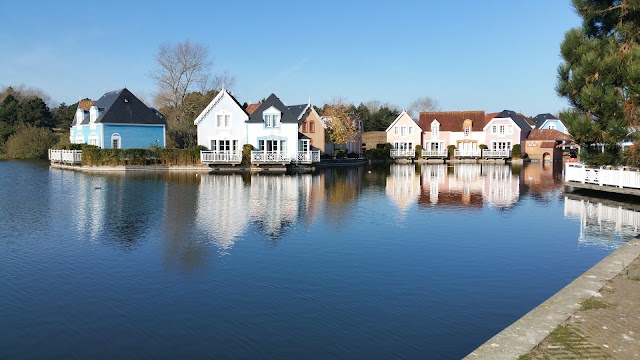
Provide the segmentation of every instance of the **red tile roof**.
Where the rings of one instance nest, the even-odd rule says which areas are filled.
[[[87,110],[96,102],[92,100],[80,100],[78,104],[78,106],[80,109]]]
[[[527,140],[548,140],[561,141],[565,140],[572,141],[572,137],[557,130],[553,129],[533,129],[527,138]]]
[[[472,121],[472,131],[482,131],[486,124],[485,119],[485,111],[450,111],[448,112],[420,112],[419,125],[425,132],[431,131],[431,123],[436,119],[440,124],[440,131],[452,131],[463,132],[463,122],[468,119]]]
[[[261,103],[257,103],[255,104],[251,104],[246,108],[246,112],[250,115],[261,105]]]
[[[490,113],[486,115],[485,120],[485,125],[487,124],[494,118],[499,114],[501,114],[498,112],[493,112],[495,113]]]
[[[543,141],[540,146],[540,148],[554,148],[556,144],[555,141]]]

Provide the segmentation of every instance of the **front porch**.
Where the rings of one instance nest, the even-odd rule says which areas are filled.
[[[511,157],[511,151],[509,150],[493,150],[485,149],[483,150],[482,151],[482,157],[488,159],[492,158],[495,159],[506,159]]]
[[[239,152],[217,151],[200,151],[200,159],[202,163],[207,164],[226,164],[237,165],[241,163],[242,159],[242,154]]]
[[[457,158],[479,158],[483,155],[480,149],[465,149],[463,150],[454,150],[454,157]]]
[[[390,153],[391,158],[396,159],[405,159],[414,158],[415,156],[415,150],[396,149],[392,149],[391,148]]]
[[[77,165],[82,163],[82,150],[55,150],[49,149],[48,157],[51,162],[56,163],[68,164],[73,165]]]
[[[422,158],[447,158],[448,156],[448,151],[445,149],[441,150],[422,150],[422,155],[421,153]]]

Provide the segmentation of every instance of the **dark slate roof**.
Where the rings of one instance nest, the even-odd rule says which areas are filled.
[[[128,90],[124,89],[107,92],[92,105],[99,109],[100,113],[95,123],[117,124],[123,124],[166,125],[166,119],[159,111],[148,107]],[[89,124],[91,118],[87,117],[83,120],[82,124]]]
[[[281,116],[280,123],[297,123],[298,119],[296,115],[292,114],[289,110],[281,101],[275,94],[271,94],[265,101],[261,103],[259,107],[252,112],[249,119],[249,123],[263,123],[263,112],[273,106],[277,109],[281,111]]]
[[[533,120],[535,122],[536,126],[536,128],[540,128],[546,120],[551,119],[557,119],[555,116],[549,113],[544,113],[546,114],[540,114],[534,117]]]
[[[496,118],[511,118],[521,130],[522,131],[526,132],[531,131],[531,127],[527,121],[522,115],[510,110],[504,110],[494,117]]]
[[[308,136],[300,132],[298,132],[298,139],[311,139]]]
[[[297,118],[299,118],[302,116],[306,109],[308,105],[306,104],[303,104],[299,105],[295,105],[287,106],[288,110]]]

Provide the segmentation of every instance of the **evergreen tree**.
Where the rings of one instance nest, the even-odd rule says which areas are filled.
[[[67,106],[64,102],[55,108],[51,110],[53,121],[53,126],[61,129],[68,130],[71,126],[72,121],[75,115],[78,103]]]
[[[4,142],[14,133],[15,133],[18,121],[18,114],[20,110],[20,104],[18,100],[12,94],[8,94],[4,99],[0,105],[0,142]]]
[[[21,124],[28,126],[52,128],[53,126],[53,117],[49,108],[41,98],[37,97],[33,97],[26,100],[22,105],[18,114],[18,119]]]
[[[566,119],[569,132],[573,134],[581,145],[601,143],[610,148],[615,148],[617,143],[627,138],[630,130],[640,127],[640,0],[573,0],[574,7],[583,20],[583,27],[570,30],[561,45],[561,55],[564,61],[558,69],[558,80],[557,91],[559,95],[567,98],[575,110],[564,114]]]

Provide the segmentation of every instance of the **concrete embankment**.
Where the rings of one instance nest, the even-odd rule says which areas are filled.
[[[640,240],[634,240],[622,246],[546,301],[531,311],[468,355],[464,359],[516,359],[526,354],[541,342],[561,324],[580,309],[582,301],[586,300],[598,295],[600,290],[610,281],[621,273],[630,264],[640,256]]]

